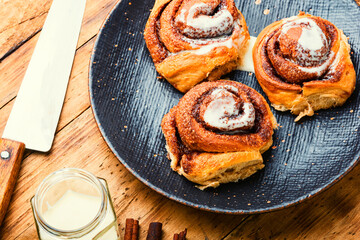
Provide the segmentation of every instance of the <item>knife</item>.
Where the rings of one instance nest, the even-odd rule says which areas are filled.
[[[43,152],[48,152],[51,148],[62,107],[73,62],[85,7],[86,0],[54,0],[49,11],[40,35],[17,96],[2,136],[0,140],[0,226],[5,215],[16,181],[25,148]]]

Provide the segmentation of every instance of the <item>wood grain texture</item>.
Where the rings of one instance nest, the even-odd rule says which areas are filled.
[[[25,148],[24,142],[22,143],[6,139],[0,139],[0,200],[0,227],[1,225],[11,198],[14,187],[17,181],[18,174],[23,156]]]
[[[15,239],[37,239],[35,227],[29,201],[37,187],[45,176],[56,170],[66,167],[79,167],[91,171],[97,176],[105,178],[108,182],[122,235],[124,234],[125,219],[131,217],[139,220],[140,228],[140,239],[145,239],[148,225],[153,221],[159,221],[163,223],[164,239],[171,239],[174,233],[188,228],[188,240],[209,239],[271,239],[303,239],[306,235],[306,239],[360,239],[360,219],[359,183],[360,167],[356,167],[351,173],[332,188],[309,201],[291,208],[272,213],[250,216],[238,216],[210,213],[190,208],[167,199],[150,189],[139,181],[121,165],[117,159],[104,142],[96,125],[90,107],[87,83],[88,63],[95,36],[106,15],[117,0],[96,1],[88,0],[77,52],[65,102],[53,148],[50,153],[44,154],[26,151],[13,196],[4,223],[0,229],[0,239],[10,240]],[[37,34],[0,63],[0,134],[3,129],[37,39]],[[258,8],[267,8],[262,3]],[[40,4],[41,0],[31,0]],[[7,25],[0,21],[0,26]],[[7,8],[4,12],[12,10]]]
[[[8,210],[8,216],[5,220],[3,228],[0,234],[1,239],[12,239],[25,237],[36,239],[36,232],[29,200],[34,194],[36,189],[42,180],[50,173],[64,167],[79,167],[94,173],[98,176],[105,178],[108,182],[122,235],[124,234],[125,218],[132,217],[139,220],[140,228],[139,235],[141,239],[145,239],[147,228],[150,222],[159,221],[163,223],[164,239],[170,238],[174,232],[179,232],[185,228],[192,229],[188,236],[194,239],[199,235],[203,240],[206,236],[210,239],[218,239],[227,234],[241,222],[242,216],[222,215],[204,212],[184,206],[161,196],[141,183],[124,168],[108,148],[101,137],[93,117],[91,109],[87,109],[84,113],[75,119],[57,134],[50,154],[33,153],[23,160],[22,166],[13,196],[13,201]],[[26,230],[26,234],[21,233]]]
[[[52,0],[38,1],[30,0],[32,1],[12,0],[2,0],[0,3],[0,47],[0,59],[9,54],[23,43],[29,39],[41,29],[46,17],[51,4]]]
[[[0,62],[0,77],[1,81],[0,96],[0,109],[10,102],[14,98],[15,98],[20,86],[32,54],[39,36],[39,32],[37,34],[22,45],[14,52]],[[98,1],[94,0],[88,0],[87,2],[77,47],[79,48],[87,42],[95,37],[107,14],[117,1],[111,0]],[[90,59],[83,59],[82,61],[83,66],[88,65]],[[34,11],[31,9],[27,9],[25,4],[23,11]],[[19,42],[24,41],[24,38],[19,37],[17,41]],[[0,22],[0,27],[7,24],[7,22]],[[0,45],[0,49],[5,48],[4,43]],[[3,5],[0,5],[1,10]],[[89,73],[83,72],[87,75]]]
[[[358,165],[350,174],[333,187],[324,193],[302,204],[294,206],[288,209],[266,214],[251,216],[243,222],[227,237],[223,240],[242,239],[344,239],[351,240],[360,239],[360,233],[359,229],[360,225],[360,190],[358,187],[360,184],[360,165]]]

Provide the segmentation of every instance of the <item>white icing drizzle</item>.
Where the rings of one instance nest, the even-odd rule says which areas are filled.
[[[189,43],[194,48],[199,47],[199,45],[205,45],[209,43],[210,42],[214,42],[214,43],[223,41],[230,38],[231,37],[225,34],[224,36],[221,36],[209,38],[189,38],[185,36],[182,37],[182,40]],[[233,30],[235,31],[239,31],[240,29],[240,34],[244,31],[242,30],[244,29],[240,28],[240,21],[238,20],[236,21],[235,21]]]
[[[184,24],[185,20],[185,17],[186,9],[182,9],[180,12],[180,14],[176,17],[175,21],[183,22]]]
[[[234,44],[232,38],[229,38],[228,40],[221,42],[215,42],[211,44],[205,45],[196,50],[192,50],[194,54],[199,55],[207,54],[209,52],[213,49],[217,47],[219,47],[224,46],[230,49]]]
[[[240,27],[240,22],[238,19],[235,23],[235,26],[234,31],[239,31],[240,38],[234,40],[230,37],[226,36],[227,37],[222,37],[206,39],[192,39],[186,38],[182,39],[190,43],[192,47],[198,47],[198,44],[205,44],[211,41],[213,41],[214,42],[206,45],[200,46],[200,48],[193,50],[187,50],[181,51],[175,54],[179,54],[185,52],[189,52],[197,55],[201,55],[209,53],[212,50],[217,47],[226,46],[224,47],[230,48],[229,49],[233,47],[238,48],[241,44],[245,37],[241,35],[244,30]]]
[[[224,131],[230,131],[238,129],[243,127],[248,126],[252,127],[255,122],[255,109],[251,103],[243,103],[243,114],[239,115],[240,110],[234,98],[234,95],[226,89],[233,91],[237,90],[234,86],[227,85],[216,89],[211,93],[214,99],[208,106],[204,114],[204,121],[211,126]],[[236,116],[231,118],[230,116]]]
[[[226,85],[218,87],[218,88],[222,89],[226,89],[236,93],[238,93],[238,89],[235,87],[231,85]]]
[[[317,76],[320,77],[329,65],[331,60],[332,60],[334,54],[335,53],[331,51],[329,55],[327,60],[322,64],[320,66],[312,67],[304,67],[298,66],[299,70],[300,70],[307,73],[316,73]]]
[[[312,19],[306,18],[302,18],[294,20],[296,17],[296,16],[288,18],[282,28],[282,33],[286,33],[289,29],[295,25],[306,24],[302,29],[301,35],[298,41],[297,49],[301,55],[299,59],[304,60],[305,67],[297,66],[300,71],[311,74],[314,73],[319,77],[322,75],[329,65],[334,55],[335,54],[331,50],[329,54],[322,55],[321,50],[323,47],[328,48],[329,44],[325,35],[319,26]],[[319,62],[324,61],[321,65],[313,67],[306,67],[312,65],[312,61],[316,61]]]
[[[185,38],[185,37],[182,39],[189,43],[194,48],[200,47],[198,46],[200,45],[205,45],[211,41],[214,41],[214,43],[221,42],[225,41],[226,40],[230,38],[227,36],[219,36],[221,37],[207,38],[193,39]]]
[[[313,55],[316,55],[316,51],[322,49],[320,48],[324,47],[324,42],[326,42],[326,38],[324,34],[321,30],[317,25],[313,26],[310,25],[310,28],[306,27],[302,29],[302,32],[300,37],[298,41],[298,44],[304,48],[302,49],[309,49]]]
[[[326,37],[319,26],[312,19],[306,18],[302,18],[292,21],[288,22],[283,25],[282,30],[282,34],[286,34],[289,29],[296,25],[305,24],[305,25],[302,29],[301,35],[298,41],[297,50],[300,55],[300,59],[304,61],[305,66],[310,66],[313,64],[312,61],[316,61],[321,62],[328,57],[321,52],[322,47],[328,48],[328,42]]]
[[[198,29],[206,33],[209,33],[217,29],[218,32],[225,34],[229,33],[232,30],[228,28],[229,25],[233,25],[233,18],[231,14],[227,9],[223,9],[217,12],[214,16],[209,16],[205,14],[211,14],[213,9],[212,10],[211,6],[204,3],[199,3],[192,5],[186,18],[185,15],[186,10],[182,9],[180,13],[176,19],[176,21],[183,22],[187,26],[184,30],[189,36],[196,37]],[[204,13],[195,17],[195,14],[199,12]]]
[[[233,47],[237,48],[241,45],[245,38],[242,34],[244,30],[244,29],[240,27],[240,21],[239,19],[234,22],[233,23],[234,26],[233,31],[239,31],[240,38],[232,39],[232,37],[227,35],[218,37],[208,38],[204,38],[196,39],[188,38],[185,36],[182,37],[182,40],[186,42],[190,43],[191,47],[196,48],[198,49],[190,50],[185,50],[174,53],[170,52],[168,52],[168,56],[179,55],[177,54],[186,53],[190,53],[198,55],[203,55],[208,53],[214,49],[218,47],[220,47],[224,46],[230,49]],[[179,20],[185,17],[185,12],[183,9],[178,16]]]
[[[225,41],[221,41],[212,43],[207,45],[200,46],[200,48],[193,50],[185,50],[175,53],[168,52],[169,56],[175,55],[183,53],[190,53],[198,55],[203,55],[208,53],[215,48],[218,47],[224,46],[230,49],[231,48],[234,46],[235,46],[235,44],[232,38],[228,38],[226,41],[225,38],[224,37],[220,39]],[[197,44],[193,43],[191,43],[192,47],[198,47]],[[209,40],[205,40],[208,42],[209,42]],[[214,39],[213,37],[212,42]]]
[[[335,71],[337,67],[338,66],[341,59],[341,54],[336,54],[336,56],[334,60],[329,67],[329,72],[327,73],[331,74],[336,72]]]
[[[239,63],[237,66],[237,70],[252,72],[254,73],[254,65],[253,61],[252,52],[255,42],[257,38],[252,36],[250,36],[249,44],[246,52],[243,58]]]

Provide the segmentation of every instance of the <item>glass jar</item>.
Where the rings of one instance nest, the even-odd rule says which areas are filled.
[[[66,239],[97,240],[112,240],[119,239],[119,235],[116,217],[107,184],[104,179],[98,178],[89,172],[81,169],[71,168],[66,168],[57,171],[46,177],[37,189],[35,196],[31,198],[31,203],[39,239],[44,240]]]

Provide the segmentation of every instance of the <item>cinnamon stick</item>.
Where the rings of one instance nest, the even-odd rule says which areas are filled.
[[[179,238],[181,240],[186,240],[187,229],[185,227],[185,230],[181,232],[180,231]]]
[[[174,234],[173,240],[186,240],[187,229],[185,228],[186,229],[178,234]]]
[[[139,227],[139,223],[138,220],[134,220],[133,225],[132,231],[131,240],[138,240]]]
[[[162,223],[158,222],[153,222],[149,224],[148,234],[146,240],[161,240],[162,230]]]
[[[138,233],[139,225],[138,220],[135,220],[131,218],[132,219],[126,219],[125,232],[124,240],[138,240]]]
[[[132,228],[134,219],[126,219],[125,229],[125,233],[124,240],[131,240]]]

